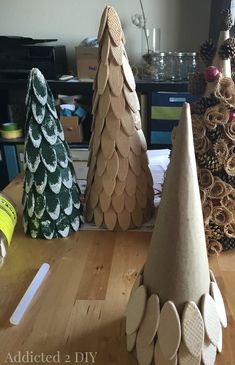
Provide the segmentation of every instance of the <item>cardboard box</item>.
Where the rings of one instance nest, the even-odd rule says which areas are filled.
[[[77,74],[79,78],[89,78],[94,79],[96,75],[98,64],[97,57],[98,59],[98,48],[96,47],[85,47],[80,46],[76,47],[76,56]]]
[[[60,119],[64,132],[66,141],[75,143],[82,142],[83,140],[83,132],[82,125],[80,122],[79,118],[76,116],[71,116],[69,117],[65,116],[61,116]]]

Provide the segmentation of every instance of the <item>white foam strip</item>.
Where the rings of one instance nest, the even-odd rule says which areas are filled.
[[[47,263],[43,263],[32,281],[21,300],[15,310],[10,319],[10,323],[14,325],[18,325],[22,318],[30,303],[44,279],[50,268],[50,265]]]

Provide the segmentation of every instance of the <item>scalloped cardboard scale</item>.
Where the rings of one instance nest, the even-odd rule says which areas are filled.
[[[141,324],[138,332],[139,342],[142,343],[142,346],[146,346],[151,344],[157,332],[158,327],[160,318],[160,305],[158,296],[155,294],[153,294],[148,298],[147,303],[146,310]]]
[[[192,356],[197,358],[200,357],[204,341],[204,332],[205,332],[203,319],[200,311],[197,306],[194,302],[188,302],[185,306],[181,321],[182,323],[182,336],[185,344],[188,350]]]
[[[173,358],[170,360],[164,357],[163,352],[162,354],[161,348],[159,344],[159,341],[157,341],[155,345],[154,354],[154,364],[157,365],[177,365],[177,355]],[[186,364],[189,365],[194,365],[192,364]],[[183,365],[185,364],[180,364]]]
[[[180,344],[181,338],[181,325],[179,316],[176,308],[173,302],[169,301],[164,304],[160,314],[160,319],[158,331],[158,340],[164,357],[171,360],[176,356]]]
[[[127,334],[131,334],[136,331],[139,327],[143,318],[146,306],[147,296],[146,288],[142,285],[141,285],[134,291],[131,297],[127,307],[126,318],[126,332]]]
[[[214,300],[209,294],[205,294],[202,298],[202,305],[201,303],[202,311],[202,315],[204,320],[205,328],[206,333],[209,339],[214,346],[218,346],[219,342],[220,332],[220,323],[219,316],[217,310],[216,304]]]
[[[108,17],[109,6],[106,6],[102,14],[101,18],[100,25],[97,38],[98,38],[99,43],[100,42],[103,36],[103,35],[106,25]]]
[[[138,331],[134,332],[133,333],[128,335],[127,333],[126,338],[127,351],[129,352],[132,352],[134,350],[136,343],[137,332]]]
[[[108,10],[108,18],[107,20],[109,32],[111,37],[113,41],[117,46],[121,43],[122,37],[122,28],[120,20],[114,8],[112,7],[111,6]]]
[[[216,282],[211,282],[210,289],[211,295],[213,298],[216,304],[217,309],[221,324],[225,329],[227,326],[227,317],[224,303],[223,298],[221,294],[220,290]]]
[[[151,365],[152,360],[154,355],[154,343],[153,340],[150,344],[146,345],[142,343],[142,339],[140,337],[140,332],[138,332],[136,342],[136,350],[137,358],[139,365]]]
[[[179,365],[200,365],[201,363],[201,352],[200,355],[198,357],[194,357],[188,350],[184,343],[185,342],[181,342],[181,343],[178,354],[178,359]]]
[[[110,63],[109,76],[109,85],[112,92],[115,96],[120,96],[121,93],[123,88],[124,82],[121,67],[116,65],[111,61]]]

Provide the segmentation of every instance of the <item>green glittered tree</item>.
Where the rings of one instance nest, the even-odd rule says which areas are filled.
[[[49,239],[61,237],[66,237],[79,229],[82,219],[82,209],[80,201],[80,191],[76,179],[69,148],[67,143],[64,139],[64,133],[55,109],[53,96],[46,81],[41,73],[38,69],[33,68],[30,73],[26,98],[27,113],[26,116],[26,135],[24,159],[25,171],[23,199],[23,213],[25,234],[29,234],[34,238],[42,238]]]

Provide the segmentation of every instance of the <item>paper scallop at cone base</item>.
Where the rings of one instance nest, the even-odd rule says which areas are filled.
[[[127,333],[131,332],[129,314],[133,318],[138,318],[134,327],[138,341],[138,347],[145,355],[137,357],[139,365],[151,365],[150,349],[155,348],[154,353],[155,365],[175,364],[188,365],[213,365],[215,361],[215,348],[221,349],[221,324],[226,324],[222,302],[221,295],[210,296],[211,285],[216,286],[212,292],[220,291],[209,270],[204,228],[198,183],[189,104],[184,104],[181,117],[173,147],[171,161],[166,176],[164,187],[147,260],[142,274],[136,280],[127,309]],[[159,298],[160,308],[155,307],[155,313],[152,313],[152,306],[148,305],[150,299],[154,294]],[[144,330],[148,334],[148,330],[145,326],[149,323],[149,332],[154,328],[154,336],[150,337],[151,343],[145,343],[145,338],[140,333]],[[141,299],[141,305],[138,305],[138,291],[143,292],[146,287],[147,297]],[[156,324],[156,329],[150,319],[151,315]],[[216,312],[219,307],[221,313]],[[143,315],[143,302],[145,306]]]
[[[89,147],[89,165],[86,194],[86,220],[94,221],[97,226],[103,226],[110,230],[126,230],[130,228],[140,227],[145,221],[151,218],[154,208],[153,182],[150,170],[148,166],[147,149],[145,138],[142,131],[139,113],[140,106],[135,89],[135,82],[124,47],[121,24],[116,11],[111,7],[106,7],[102,16],[99,33],[99,40],[100,56],[94,92],[92,135]]]
[[[215,363],[216,351],[221,353],[222,347],[222,331],[219,316],[216,312],[212,315],[213,310],[221,301],[216,302],[209,294],[202,296],[199,307],[193,301],[185,303],[182,316],[180,319],[177,309],[171,300],[161,306],[161,312],[156,305],[155,312],[152,306],[148,304],[154,294],[146,296],[146,289],[141,282],[141,274],[136,279],[131,292],[130,299],[127,309],[127,318],[129,317],[126,323],[127,339],[127,350],[131,352],[135,351],[137,346],[137,359],[139,365],[174,365],[178,364],[183,365],[212,365]],[[201,303],[207,301],[208,311],[201,313]],[[154,334],[147,343],[144,335],[143,328],[147,336],[151,332]],[[208,337],[208,333],[205,328],[211,329],[212,338]],[[213,331],[219,335],[214,343],[215,337]],[[154,359],[152,363],[152,353],[154,347]],[[149,329],[145,326],[149,322]],[[218,285],[213,281],[210,282],[214,284]],[[159,322],[161,328],[159,331]]]

